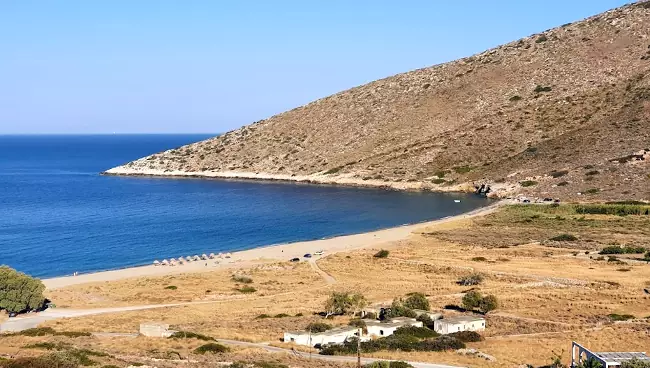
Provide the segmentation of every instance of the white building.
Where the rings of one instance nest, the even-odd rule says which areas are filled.
[[[452,317],[440,319],[434,321],[434,330],[440,334],[446,334],[463,331],[481,331],[485,330],[486,325],[484,317],[472,316],[455,316],[457,317]]]
[[[628,361],[633,359],[637,359],[644,362],[650,362],[650,358],[643,352],[593,352],[575,342],[572,342],[572,362],[571,367],[576,367],[581,366],[584,361],[593,358],[601,364],[603,368],[619,367],[622,362]]]
[[[384,337],[392,335],[398,328],[408,326],[423,327],[423,323],[412,318],[404,317],[396,317],[387,322],[383,322],[375,320],[363,320],[366,324],[367,328],[367,335],[375,337]]]
[[[289,342],[301,345],[310,346],[332,344],[340,344],[351,338],[359,335],[359,327],[347,326],[332,329],[324,332],[316,333],[310,333],[306,331],[300,331],[284,332],[284,342]],[[360,340],[364,341],[363,335]]]

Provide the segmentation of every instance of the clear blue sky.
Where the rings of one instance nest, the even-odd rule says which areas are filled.
[[[0,0],[0,133],[113,133],[222,132],[256,121],[327,95],[386,76],[467,56],[497,45],[595,14],[625,4],[623,0],[554,0],[538,1],[516,0],[418,0],[389,1],[377,0],[213,1],[209,0],[89,0],[67,1]]]

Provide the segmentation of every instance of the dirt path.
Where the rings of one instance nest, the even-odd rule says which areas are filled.
[[[312,269],[321,276],[322,276],[325,281],[329,285],[335,284],[337,282],[335,278],[320,268],[317,263],[316,259],[311,259],[310,258],[309,263]]]

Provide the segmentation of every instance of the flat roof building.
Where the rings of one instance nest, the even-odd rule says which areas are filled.
[[[574,341],[572,344],[572,367],[576,367],[580,365],[585,361],[592,358],[601,363],[603,368],[607,368],[619,366],[623,362],[635,359],[650,362],[650,357],[644,352],[593,352]]]
[[[434,330],[440,334],[448,334],[463,331],[481,331],[485,330],[486,326],[485,318],[477,316],[467,315],[459,316],[445,318],[434,320]]]

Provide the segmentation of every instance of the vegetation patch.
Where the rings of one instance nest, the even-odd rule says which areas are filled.
[[[196,354],[204,355],[205,354],[219,354],[228,352],[230,349],[227,347],[223,345],[215,343],[210,343],[199,346],[193,352]]]
[[[608,246],[602,249],[599,253],[604,255],[613,254],[642,254],[646,252],[646,248],[639,246],[622,246],[614,245],[612,246]]]
[[[169,336],[170,339],[196,339],[206,341],[217,341],[212,337],[201,334],[187,331],[178,331]]]
[[[178,288],[178,287],[174,285],[171,285],[167,286],[163,289],[172,290],[177,290]]]
[[[587,214],[610,215],[626,216],[627,215],[649,215],[650,211],[650,205],[622,204],[585,204],[581,205],[574,205],[575,212],[579,214]]]
[[[544,92],[548,92],[552,91],[552,88],[548,86],[537,85],[535,89],[534,88],[534,92],[539,93]]]
[[[472,261],[479,262],[486,262],[487,260],[487,258],[486,257],[478,256],[479,257],[475,257],[471,258]]]
[[[455,332],[448,335],[449,336],[453,337],[460,341],[465,342],[478,342],[482,340],[482,338],[480,334],[474,331],[458,331],[460,332]]]
[[[476,273],[462,277],[456,282],[458,285],[465,286],[473,286],[481,284],[483,280],[484,279],[482,275],[477,273]]]
[[[628,314],[620,314],[613,313],[608,315],[608,317],[613,321],[625,321],[636,318],[635,317],[635,316]]]
[[[243,275],[233,275],[232,278],[233,281],[238,283],[249,284],[253,283],[253,279],[250,277]]]
[[[329,324],[321,322],[315,322],[308,324],[304,331],[310,331],[313,333],[318,333],[327,331],[332,329],[333,327]]]
[[[92,335],[88,332],[66,331],[57,331],[50,327],[36,327],[38,328],[33,328],[14,333],[13,335],[28,336],[32,337],[43,336],[63,336],[72,338],[81,337],[87,337]]]
[[[562,170],[560,171],[552,171],[550,174],[551,177],[556,178],[558,178],[566,175],[570,172],[567,170]]]
[[[248,294],[253,293],[257,291],[254,287],[250,286],[244,286],[242,287],[234,289],[238,291],[241,293]]]
[[[523,187],[529,187],[537,185],[538,183],[537,181],[529,180],[524,180],[526,181],[521,181],[520,184]]]
[[[436,178],[431,180],[431,182],[434,184],[442,184],[446,182],[446,180],[441,178]]]
[[[554,241],[563,241],[568,242],[573,241],[577,241],[578,239],[577,237],[571,234],[560,234],[549,239],[549,240]]]
[[[42,308],[45,302],[45,298],[43,294],[45,287],[43,283],[38,279],[32,277],[17,271],[7,266],[0,266],[0,278],[1,282],[0,293],[0,310],[5,310],[9,312],[19,313],[24,311],[35,310]]]
[[[389,252],[388,250],[384,250],[382,249],[373,255],[374,258],[387,258],[389,254]]]
[[[459,174],[464,174],[469,172],[473,169],[471,168],[473,167],[466,165],[462,166],[458,166],[453,168],[454,172],[458,173]]]
[[[496,309],[498,306],[498,302],[496,296],[492,295],[482,296],[480,292],[473,290],[465,294],[462,300],[463,307],[467,310],[477,310],[484,314]]]

